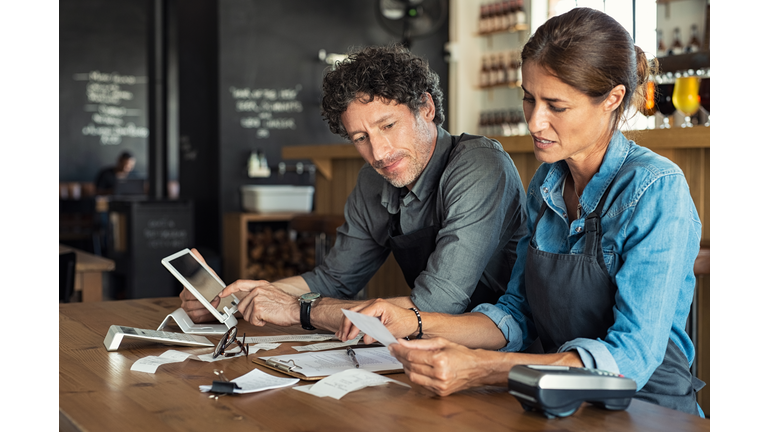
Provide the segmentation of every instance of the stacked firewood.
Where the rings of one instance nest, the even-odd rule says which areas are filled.
[[[272,281],[301,274],[314,268],[315,264],[315,249],[314,236],[308,233],[294,233],[292,237],[287,229],[274,229],[267,227],[257,232],[248,232],[249,263],[246,269],[248,279]]]

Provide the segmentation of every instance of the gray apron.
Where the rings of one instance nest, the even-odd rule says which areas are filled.
[[[610,278],[603,255],[601,246],[602,232],[600,218],[607,194],[605,193],[596,209],[589,214],[585,222],[586,247],[583,255],[557,254],[538,250],[533,244],[536,228],[547,207],[543,202],[536,220],[527,255],[525,271],[526,293],[538,336],[530,352],[554,353],[566,342],[578,338],[605,339],[608,329],[614,322],[613,309],[617,287]],[[634,398],[699,416],[696,393],[705,384],[691,375],[686,355],[669,339],[667,345],[664,361],[654,372],[647,383],[636,394]]]
[[[402,271],[408,285],[412,290],[415,285],[415,281],[419,274],[426,269],[429,258],[436,248],[436,238],[441,225],[439,222],[407,234],[402,234],[400,222],[400,210],[398,212],[390,216],[388,246]],[[476,306],[483,303],[495,304],[503,292],[496,292],[480,279],[470,298],[470,302],[465,311],[469,312]],[[452,153],[457,148],[457,144],[464,138],[468,139],[479,138],[471,135],[462,134],[457,140],[452,136]],[[432,220],[437,219],[433,216]]]

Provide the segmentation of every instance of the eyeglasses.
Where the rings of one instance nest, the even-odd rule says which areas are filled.
[[[245,353],[245,357],[247,358],[249,351],[248,345],[245,342],[245,332],[243,335],[242,342],[236,339],[237,332],[237,328],[232,326],[218,343],[212,355],[214,359],[219,356],[230,357],[238,355],[241,353]],[[240,351],[236,352],[224,352],[232,343],[236,343],[240,347]]]

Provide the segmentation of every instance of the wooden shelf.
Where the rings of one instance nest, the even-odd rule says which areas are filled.
[[[710,127],[698,126],[692,128],[681,128],[628,131],[624,132],[627,137],[646,147],[653,149],[710,148]],[[282,158],[287,159],[310,159],[318,166],[318,170],[328,179],[332,179],[331,160],[336,159],[361,159],[360,155],[353,144],[325,144],[319,145],[285,146],[282,150]],[[530,135],[522,136],[501,136],[491,137],[501,143],[505,151],[512,153],[533,153],[533,148]]]
[[[506,83],[484,86],[476,86],[477,90],[489,90],[509,88],[511,89],[516,88],[521,88],[521,81],[518,80],[517,82],[513,83]]]
[[[705,148],[709,148],[710,144],[710,128],[702,126],[697,126],[692,128],[683,128],[661,129],[626,131],[624,133],[627,138],[634,141],[638,144],[653,150],[672,149]],[[533,148],[530,135],[522,136],[498,136],[490,137],[500,142],[507,153],[533,153]]]
[[[710,67],[710,51],[701,51],[699,52],[657,57],[659,64],[660,73],[664,74],[668,72],[686,71],[690,69],[696,70],[708,68]]]
[[[248,224],[254,222],[287,222],[297,216],[305,213],[294,213],[282,212],[280,213],[225,213],[223,220],[223,252],[224,282],[229,284],[246,276],[246,270],[248,263]]]
[[[527,24],[518,24],[513,27],[506,29],[489,32],[476,33],[476,36],[481,37],[487,37],[492,36],[498,34],[515,33],[523,31],[528,31],[531,27]]]

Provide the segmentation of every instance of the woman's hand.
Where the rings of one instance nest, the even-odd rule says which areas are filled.
[[[403,338],[415,333],[418,329],[418,319],[413,311],[396,305],[384,299],[377,299],[370,302],[366,302],[358,306],[348,309],[359,313],[379,318],[388,330],[397,338]],[[342,324],[336,334],[339,339],[343,341],[354,339],[361,332],[345,316]],[[376,341],[371,337],[365,334],[363,341],[366,344],[370,344]]]
[[[426,339],[409,341],[399,340],[397,344],[388,345],[390,352],[403,364],[405,372],[411,381],[428,389],[440,396],[446,396],[461,390],[482,385],[496,384],[503,385],[506,381],[508,369],[498,368],[503,362],[496,358],[500,353],[482,350],[473,350],[439,337],[432,339]]]

